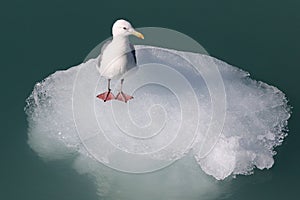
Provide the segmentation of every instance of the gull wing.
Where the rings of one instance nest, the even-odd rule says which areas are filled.
[[[131,51],[130,53],[132,54],[134,60],[135,66],[137,63],[136,52],[134,47],[135,46],[130,43],[130,47]]]

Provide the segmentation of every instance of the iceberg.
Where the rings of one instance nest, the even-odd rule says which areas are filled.
[[[41,157],[48,160],[74,159],[74,167],[79,173],[88,174],[94,177],[99,188],[99,195],[119,199],[142,185],[159,184],[160,180],[169,181],[168,189],[181,185],[193,199],[212,190],[217,190],[218,186],[210,176],[219,181],[237,175],[251,175],[254,168],[269,169],[274,163],[275,147],[281,145],[287,134],[287,121],[290,116],[290,107],[283,92],[276,88],[265,83],[251,79],[248,73],[210,56],[201,54],[179,51],[156,47],[137,45],[138,70],[130,71],[125,76],[124,90],[135,97],[127,104],[116,101],[102,102],[95,96],[106,89],[106,80],[102,79],[96,69],[97,58],[92,58],[81,64],[62,71],[58,71],[35,85],[31,95],[27,98],[27,105],[25,109],[29,122],[28,141],[31,148]],[[161,193],[165,199],[182,199],[181,192],[174,191],[173,197]],[[128,183],[134,180],[130,185],[114,186],[114,179]],[[119,83],[116,79],[111,87],[117,92]],[[186,187],[187,182],[183,177],[188,178],[193,186]],[[156,191],[165,190],[157,185]],[[139,194],[144,198],[145,194]]]

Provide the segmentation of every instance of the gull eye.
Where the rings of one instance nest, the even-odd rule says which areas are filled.
[[[128,28],[124,27],[122,28],[125,30]]]

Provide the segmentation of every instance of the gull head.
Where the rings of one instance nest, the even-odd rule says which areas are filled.
[[[142,34],[134,29],[131,24],[127,21],[122,19],[118,19],[113,25],[112,29],[112,33],[113,37],[120,36],[126,37],[130,35],[133,35],[141,39],[145,39],[144,38],[143,34]]]

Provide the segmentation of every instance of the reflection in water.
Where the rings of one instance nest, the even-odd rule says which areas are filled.
[[[200,170],[198,165],[191,156],[187,156],[169,167],[153,173],[139,174],[128,174],[116,171],[106,167],[101,164],[86,157],[80,157],[75,164],[75,168],[79,173],[88,174],[96,181],[99,196],[106,198],[103,199],[143,199],[147,200],[156,199],[170,199],[174,200],[185,199],[214,199],[222,194],[229,185],[229,182],[222,184],[217,181]]]

